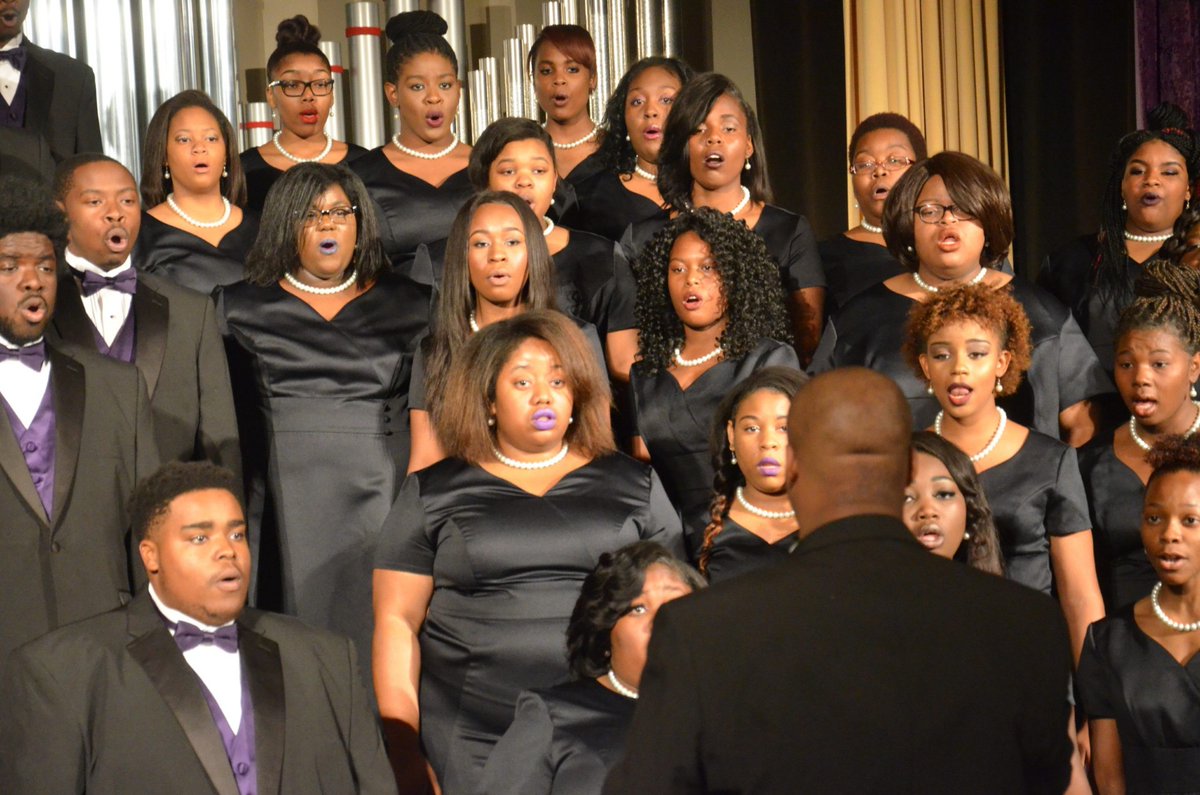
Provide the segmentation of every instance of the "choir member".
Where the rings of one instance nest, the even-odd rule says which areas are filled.
[[[598,165],[593,157],[604,135],[603,129],[590,117],[589,100],[596,87],[596,50],[590,33],[579,25],[548,25],[543,28],[533,43],[528,58],[538,104],[546,116],[546,130],[554,142],[559,175],[566,179],[587,159],[591,162],[571,182],[594,171]]]

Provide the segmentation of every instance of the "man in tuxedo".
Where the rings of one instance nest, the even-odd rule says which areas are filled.
[[[393,793],[397,792],[375,718],[368,705],[351,641],[287,617],[245,608],[250,562],[245,521],[232,472],[207,462],[171,463],[140,484],[130,500],[141,559],[149,578],[148,589],[123,608],[55,631],[13,653],[0,682],[0,700],[10,713],[0,724],[0,791],[27,794],[161,792],[176,795],[248,795],[252,793]]]
[[[153,471],[158,463],[149,400],[137,369],[86,351],[68,351],[42,338],[54,312],[59,272],[67,239],[67,223],[47,191],[32,183],[0,178],[0,405],[0,597],[0,661],[15,647],[58,626],[120,606],[131,597],[126,496],[137,479]]]
[[[74,58],[36,46],[23,35],[22,27],[29,8],[29,0],[0,0],[0,126],[25,131],[31,137],[44,139],[54,160],[59,161],[75,153],[103,151],[98,115],[95,76],[90,67]],[[21,151],[5,150],[6,158],[35,156],[41,149],[34,140],[22,144]],[[29,165],[44,173],[44,163],[36,162]],[[0,140],[8,142],[11,138],[0,136]],[[0,161],[0,168],[11,171]]]
[[[623,758],[606,783],[605,793],[965,793],[1063,792],[1069,779],[1072,747],[1067,735],[1069,652],[1066,630],[1057,605],[1038,592],[927,553],[900,521],[904,489],[909,479],[911,417],[905,400],[891,379],[862,368],[848,368],[817,376],[796,395],[789,415],[788,490],[802,539],[789,559],[777,567],[671,603],[657,614],[637,708]]]
[[[208,460],[241,472],[237,424],[223,343],[215,322],[214,306],[209,297],[181,287],[158,276],[135,271],[130,255],[141,225],[140,195],[136,181],[122,164],[102,154],[78,154],[59,165],[55,183],[56,200],[67,214],[70,229],[66,257],[69,270],[58,282],[58,302],[51,328],[52,334],[65,341],[135,365],[147,383],[161,460]]]

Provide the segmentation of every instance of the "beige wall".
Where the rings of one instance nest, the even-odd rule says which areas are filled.
[[[712,20],[713,52],[713,69],[730,77],[742,92],[751,107],[756,107],[756,90],[749,0],[710,0]]]

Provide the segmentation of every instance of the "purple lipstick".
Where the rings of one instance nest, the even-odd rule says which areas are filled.
[[[534,413],[532,420],[533,426],[540,431],[545,431],[553,429],[557,423],[557,413],[550,409],[540,409]]]
[[[318,247],[322,254],[327,255],[333,255],[337,253],[339,249],[339,246],[336,240],[330,239],[322,239],[319,244]]]
[[[769,457],[765,457],[758,462],[757,467],[759,473],[765,477],[774,477],[781,473],[781,466],[780,462],[773,458]]]

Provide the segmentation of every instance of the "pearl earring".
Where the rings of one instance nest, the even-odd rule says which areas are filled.
[[[927,383],[926,391],[928,395],[934,395],[934,388],[933,388],[931,383],[929,383],[928,385]]]
[[[495,426],[496,422],[495,417],[489,417],[487,421],[487,425],[490,427]]]
[[[1190,392],[1190,397],[1194,399],[1197,397],[1197,391],[1194,383],[1191,387]]]
[[[737,464],[737,460],[736,453],[731,451],[731,463],[735,465]]]
[[[227,168],[225,164],[223,164],[222,170],[222,174],[221,176],[226,179],[229,175],[228,174]]]
[[[164,165],[163,178],[168,181],[171,180],[171,175],[168,167]]]
[[[749,171],[751,170],[751,163],[749,159],[747,159],[744,166],[744,170]]]
[[[964,542],[966,540],[970,540],[971,536],[969,532],[964,532],[963,538]]]
[[[1122,211],[1127,211],[1127,206],[1125,201],[1123,199],[1121,206]]]
[[[998,395],[1003,393],[1003,385],[998,379],[996,383],[995,390],[996,394]]]
[[[571,416],[568,421],[569,424],[573,424],[574,420],[574,418],[575,417]]]

